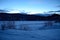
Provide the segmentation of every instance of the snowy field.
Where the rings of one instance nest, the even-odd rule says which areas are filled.
[[[60,29],[52,29],[50,30],[43,30],[33,31],[29,31],[17,30],[9,30],[1,31],[0,29],[0,40],[60,40]]]
[[[15,21],[14,24],[16,27],[15,29],[9,29],[1,30],[0,28],[0,40],[60,40],[60,23],[55,23],[54,21],[50,22],[44,21]],[[2,24],[2,20],[0,23],[0,26]],[[7,22],[5,22],[6,24],[4,25],[7,25]],[[4,22],[3,21],[3,23],[4,23]],[[1,26],[0,27],[1,29]],[[26,28],[25,29],[25,27],[26,27]],[[45,31],[45,29],[46,29],[46,30]]]

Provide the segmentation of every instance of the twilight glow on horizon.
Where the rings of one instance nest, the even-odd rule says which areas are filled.
[[[60,0],[0,0],[0,9],[4,9],[11,10],[10,13],[18,13],[23,11],[24,9],[25,12],[29,12],[31,14],[37,13],[41,13],[45,12],[52,11],[60,10],[59,8],[60,8],[60,4]],[[13,11],[12,12],[12,10],[13,10]],[[58,6],[59,6],[59,7],[58,7]]]

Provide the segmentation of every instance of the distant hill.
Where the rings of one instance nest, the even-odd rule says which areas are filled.
[[[51,21],[55,20],[56,21],[60,21],[60,15],[56,14],[51,15],[47,16],[43,16],[42,14],[42,16],[38,15],[31,15],[19,13],[13,14],[4,13],[0,13],[0,21],[42,21],[40,20],[47,21]]]
[[[40,14],[33,14],[33,15],[44,16],[51,16],[53,14],[44,14],[38,13]]]

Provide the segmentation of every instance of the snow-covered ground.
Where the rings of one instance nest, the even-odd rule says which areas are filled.
[[[0,40],[60,40],[60,23],[56,23],[53,21],[16,21],[12,24],[14,24],[16,28],[14,29],[9,29],[1,30],[0,28]],[[1,20],[0,25],[3,24],[8,25],[8,21],[4,22],[2,22]],[[1,29],[1,25],[0,27]],[[10,22],[9,21],[9,23],[10,23]],[[21,29],[22,29],[22,30],[21,31]],[[46,29],[46,30],[45,31],[45,29]]]
[[[17,30],[3,30],[5,31],[0,30],[0,40],[60,40],[60,29],[51,29],[49,30],[43,30],[33,31],[29,31]]]

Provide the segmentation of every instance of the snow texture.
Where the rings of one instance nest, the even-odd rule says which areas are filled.
[[[1,24],[2,24],[4,23],[0,22],[0,40],[60,40],[60,23],[56,23],[53,21],[51,22],[50,20],[49,22],[45,21],[16,21],[15,24],[16,28],[14,29],[9,29],[1,30]],[[7,25],[7,22],[9,21],[5,22],[6,24],[4,25]]]

